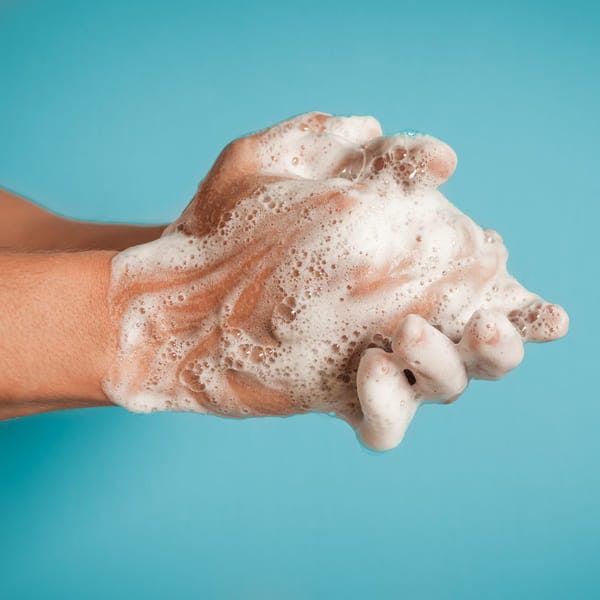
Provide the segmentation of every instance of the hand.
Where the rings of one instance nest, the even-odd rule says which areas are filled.
[[[498,378],[521,361],[524,340],[545,341],[565,335],[569,319],[560,307],[544,303],[509,276],[505,267],[507,254],[499,234],[483,230],[454,207],[435,188],[453,173],[457,159],[450,147],[429,136],[407,135],[382,137],[378,123],[370,117],[336,118],[313,112],[236,141],[225,148],[182,216],[164,231],[162,239],[124,251],[112,261],[111,295],[113,318],[120,322],[119,354],[104,384],[105,393],[115,402],[135,411],[188,410],[234,417],[293,414],[314,411],[332,413],[352,424],[365,444],[378,450],[397,446],[418,405],[425,401],[450,402],[464,390],[469,377]]]

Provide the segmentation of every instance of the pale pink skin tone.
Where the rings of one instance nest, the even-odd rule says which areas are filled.
[[[312,112],[230,144],[222,153],[182,216],[166,230],[161,240],[118,255],[113,261],[112,318],[130,323],[138,317],[139,338],[121,329],[121,351],[103,387],[112,400],[135,410],[172,409],[214,413],[229,416],[287,415],[310,411],[333,412],[350,423],[366,446],[382,451],[398,445],[421,402],[452,402],[465,388],[469,378],[498,379],[523,360],[523,341],[548,341],[565,335],[569,319],[561,307],[544,302],[520,286],[505,271],[506,252],[496,232],[483,232],[434,191],[456,169],[455,153],[434,137],[382,136],[379,124],[371,117],[336,118]],[[384,300],[405,289],[415,260],[406,247],[382,240],[385,261],[361,258],[346,229],[336,256],[338,271],[308,272],[306,265],[294,267],[296,251],[310,253],[358,214],[366,229],[379,223],[371,220],[373,201],[393,218],[397,205],[415,192],[425,194],[413,210],[417,216],[427,209],[461,225],[467,267],[441,276],[418,295],[392,308]],[[358,337],[353,342],[323,319],[323,307],[309,300],[303,306],[288,305],[279,275],[303,288],[317,283],[318,295],[340,296]],[[438,299],[460,284],[479,298],[483,283],[490,284],[490,298],[460,307],[463,323],[458,330],[440,311]],[[279,355],[298,356],[324,346],[337,348],[336,356],[316,353],[324,380],[319,384],[314,372],[289,373]],[[322,338],[311,337],[312,348],[288,323],[297,307],[300,320],[312,331],[323,327]],[[269,191],[279,187],[288,194],[279,209],[260,207],[259,200],[269,206]],[[196,249],[193,261],[168,263],[164,256],[191,248]],[[244,238],[221,235],[233,225],[243,225]],[[224,239],[221,255],[211,255],[207,248]],[[379,321],[364,317],[381,308]],[[164,363],[157,356],[173,355]]]

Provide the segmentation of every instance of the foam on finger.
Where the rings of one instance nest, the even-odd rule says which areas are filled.
[[[366,165],[360,179],[376,179],[383,180],[384,184],[390,179],[406,188],[425,187],[437,187],[449,178],[456,168],[457,158],[452,148],[440,140],[428,135],[408,133],[372,139],[365,147],[366,155]]]
[[[320,180],[339,176],[351,179],[358,175],[364,164],[364,153],[360,146],[381,134],[381,128],[378,122],[371,116],[333,117],[324,113],[309,113],[290,120],[257,134],[259,160],[263,173],[267,175],[292,176]]]
[[[383,448],[398,443],[419,401],[449,401],[464,389],[468,376],[495,378],[508,371],[522,356],[522,339],[551,340],[565,333],[569,320],[558,306],[545,304],[517,283],[506,270],[507,251],[499,234],[483,229],[452,205],[435,186],[454,169],[455,157],[445,144],[428,136],[396,136],[370,139],[365,145],[357,142],[377,132],[370,118],[334,118],[321,114],[300,117],[257,135],[260,142],[251,146],[262,166],[261,174],[244,174],[243,186],[229,182],[241,196],[225,210],[218,210],[229,198],[200,190],[191,209],[199,224],[183,229],[185,214],[157,241],[123,251],[112,260],[111,303],[115,320],[120,323],[119,354],[104,383],[106,394],[114,402],[134,411],[185,410],[240,417],[319,411],[338,415],[359,429],[370,447]],[[235,158],[235,152],[224,155],[223,162]]]
[[[542,301],[538,299],[524,307],[511,311],[508,316],[510,320],[518,330],[526,341],[545,342],[558,339],[566,335],[569,325],[569,318],[566,312],[561,306]]]
[[[393,338],[392,347],[395,357],[410,373],[405,375],[411,378],[420,398],[424,401],[446,401],[459,395],[465,388],[467,384],[467,374],[462,359],[458,353],[456,345],[446,336],[430,324],[421,316],[413,314],[405,317]]]
[[[361,359],[357,373],[357,390],[363,413],[358,432],[362,442],[367,446],[376,450],[389,450],[400,443],[420,403],[405,376],[402,369],[393,356],[376,347],[365,351]]]
[[[523,338],[505,315],[497,311],[483,310],[477,310],[466,325],[464,334],[459,345],[461,355],[471,377],[479,379],[499,379],[513,369],[522,361],[524,354]]]
[[[373,116],[353,116],[351,117],[333,117],[325,123],[325,130],[331,134],[345,139],[357,145],[365,144],[371,140],[382,135],[381,125]]]

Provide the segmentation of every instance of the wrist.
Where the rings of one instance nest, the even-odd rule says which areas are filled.
[[[109,317],[108,304],[108,292],[110,277],[110,262],[114,253],[100,251],[56,254],[0,254],[1,289],[0,298],[5,313],[0,318],[0,402],[4,417],[55,409],[110,404],[103,393],[101,384],[116,351],[116,333]]]

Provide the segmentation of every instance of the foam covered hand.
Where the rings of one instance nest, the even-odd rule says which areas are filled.
[[[351,424],[368,447],[385,450],[397,445],[421,402],[451,402],[464,390],[470,377],[497,379],[521,362],[524,340],[547,341],[565,334],[569,319],[560,307],[545,303],[517,283],[506,271],[506,250],[498,233],[482,229],[447,201],[436,188],[451,175],[457,162],[453,151],[441,141],[421,135],[382,136],[379,124],[371,117],[340,118],[312,112],[232,143],[224,149],[181,217],[158,240],[117,254],[112,264],[111,299],[113,316],[120,321],[119,355],[105,381],[105,391],[113,401],[133,411],[187,410],[235,417],[294,414],[312,411],[333,413]]]

